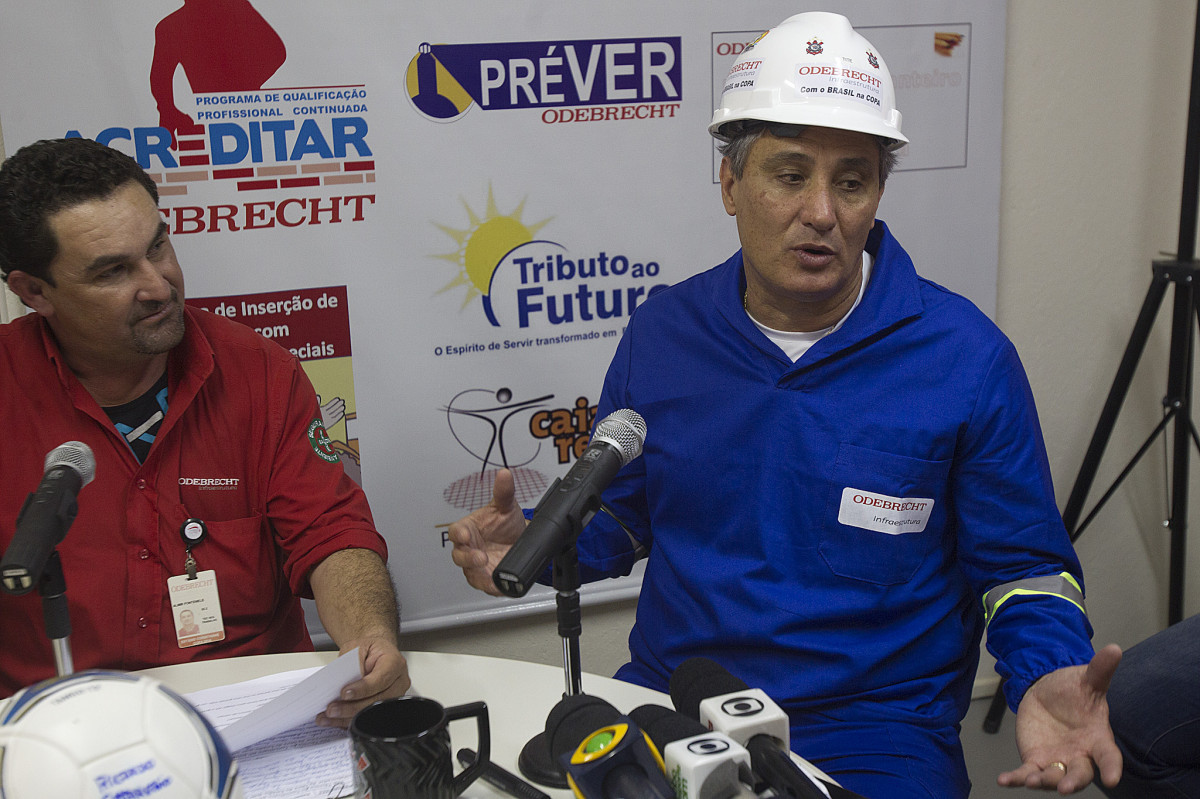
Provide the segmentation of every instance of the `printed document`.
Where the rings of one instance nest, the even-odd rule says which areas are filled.
[[[354,786],[350,738],[345,729],[318,727],[313,719],[336,697],[344,685],[360,677],[357,648],[322,667],[293,671],[188,694],[186,698],[218,729],[237,760],[245,799],[330,799],[352,795]]]

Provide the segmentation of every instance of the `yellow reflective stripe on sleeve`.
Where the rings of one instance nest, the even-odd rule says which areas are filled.
[[[1064,572],[1056,576],[1046,576],[1022,579],[997,586],[988,591],[983,598],[985,618],[985,627],[989,624],[997,611],[1007,600],[1015,596],[1041,595],[1058,597],[1074,604],[1086,615],[1087,614],[1083,593],[1077,581],[1068,573]]]

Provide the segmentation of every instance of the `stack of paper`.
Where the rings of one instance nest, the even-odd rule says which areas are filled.
[[[343,686],[359,677],[358,649],[345,653],[327,666],[289,672],[188,694],[186,698],[217,728],[237,759],[245,799],[333,799],[352,795],[354,786],[350,738],[345,730],[316,726],[315,717],[337,696]]]

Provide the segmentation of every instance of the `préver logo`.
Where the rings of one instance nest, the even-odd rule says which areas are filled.
[[[406,72],[406,90],[415,111],[434,122],[455,122],[476,105],[483,110],[535,110],[544,124],[613,121],[643,121],[676,117],[682,97],[682,53],[680,37],[663,37],[448,44],[421,43]]]

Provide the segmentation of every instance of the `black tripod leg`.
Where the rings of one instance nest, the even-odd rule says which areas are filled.
[[[1068,532],[1073,534],[1082,511],[1083,505],[1090,490],[1102,457],[1147,341],[1156,315],[1163,299],[1169,279],[1164,270],[1155,269],[1152,281],[1143,303],[1079,472],[1063,512],[1063,520]]]
[[[1195,310],[1195,294],[1193,281],[1177,282],[1169,363],[1168,400],[1175,412],[1175,424],[1173,432],[1173,459],[1171,517],[1169,523],[1171,534],[1169,575],[1168,626],[1182,620],[1183,604],[1185,549],[1187,526],[1192,394],[1192,382],[1194,355],[1192,320]]]
[[[999,729],[1006,710],[1006,700],[1003,692],[1004,680],[1002,679],[999,684],[996,691],[993,696],[986,715],[982,725],[983,731],[990,734],[995,734]]]

